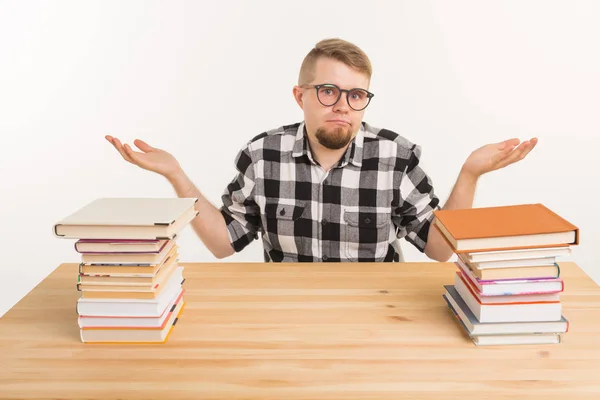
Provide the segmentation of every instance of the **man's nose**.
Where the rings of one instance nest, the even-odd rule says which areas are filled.
[[[339,99],[333,106],[333,110],[336,112],[348,112],[350,109],[347,98],[343,92]]]

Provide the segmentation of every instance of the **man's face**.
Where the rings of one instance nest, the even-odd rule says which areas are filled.
[[[317,96],[317,91],[313,88],[300,88],[296,86],[293,92],[299,105],[303,109],[307,132],[310,138],[315,140],[324,147],[331,149],[340,149],[344,147],[356,136],[363,118],[365,110],[356,111],[349,106],[347,99],[347,92],[342,92],[340,99],[332,106],[322,105]],[[352,89],[359,88],[369,90],[369,78],[364,74],[353,69],[340,61],[328,58],[319,58],[316,62],[314,80],[307,85],[334,84],[341,89]],[[325,95],[334,91],[325,90]]]

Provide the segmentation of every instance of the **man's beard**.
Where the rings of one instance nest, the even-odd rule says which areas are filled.
[[[335,150],[340,149],[347,145],[351,141],[352,137],[352,130],[350,126],[345,129],[341,127],[338,127],[328,131],[324,128],[318,128],[316,132],[315,136],[320,144],[325,147],[329,149]]]

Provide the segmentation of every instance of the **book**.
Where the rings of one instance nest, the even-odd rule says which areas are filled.
[[[549,209],[541,203],[448,210],[435,210],[433,224],[439,231],[452,248],[455,253],[507,250],[556,247],[565,247],[579,243],[579,229],[574,225]]]
[[[86,205],[54,224],[53,231],[55,236],[63,238],[88,239],[173,239],[190,222],[199,214],[195,209],[196,198],[99,198]]]
[[[483,323],[479,321],[471,311],[453,285],[443,285],[447,292],[441,296],[455,312],[465,327],[470,336],[489,335],[522,334],[547,333],[564,333],[568,332],[569,326],[569,322],[563,315],[559,321],[534,321],[512,322],[491,322]]]
[[[558,264],[544,266],[498,268],[484,269],[472,268],[471,270],[474,276],[479,280],[489,281],[494,280],[505,280],[526,279],[524,280],[543,278],[558,278],[560,275],[560,269]]]
[[[77,301],[76,308],[78,315],[105,317],[103,316],[120,317],[156,317],[160,316],[167,306],[169,302],[182,288],[182,282],[173,281],[169,283],[167,288],[154,299],[133,299],[111,298],[90,299],[80,297]]]
[[[99,287],[106,286],[114,287],[112,286],[137,287],[149,289],[165,281],[178,266],[178,262],[172,261],[160,268],[155,275],[148,277],[132,275],[99,275],[101,276],[94,275],[92,276],[80,274],[78,278],[78,283],[82,289],[83,288],[93,286]]]
[[[80,328],[81,341],[85,343],[165,343],[168,339],[169,335],[176,324],[185,304],[184,298],[182,296],[177,303],[173,311],[169,313],[169,317],[162,326],[149,328],[125,327],[94,327]]]
[[[469,269],[461,266],[459,262],[455,263],[458,267],[460,276],[465,278],[482,296],[493,295],[509,295],[543,293],[557,293],[564,291],[564,283],[561,278],[546,278],[524,279],[483,280],[477,279]]]
[[[508,345],[531,344],[558,344],[562,341],[561,333],[557,332],[510,333],[477,335],[470,333],[469,329],[457,310],[453,305],[446,294],[442,295],[448,307],[448,309],[454,318],[474,344],[478,346],[487,345]],[[492,324],[486,324],[484,325],[491,326]],[[502,324],[493,324],[497,326]],[[509,325],[507,322],[505,325]]]
[[[164,259],[155,264],[139,264],[135,263],[119,264],[111,264],[89,265],[82,263],[79,264],[79,274],[89,276],[139,276],[152,277],[156,275],[160,269],[169,264],[178,261],[178,246],[174,246],[167,254]]]
[[[472,288],[463,279],[458,271],[455,276],[454,287],[479,322],[515,322],[556,321],[560,320],[562,316],[562,304],[558,301],[533,301],[517,302],[495,303],[490,304],[481,302],[479,298]]]
[[[78,283],[77,287],[82,293],[81,297],[89,299],[95,298],[138,299],[154,299],[158,297],[165,288],[176,282],[183,282],[184,280],[182,273],[184,267],[178,266],[175,271],[173,271],[166,282],[154,286],[150,289],[146,288],[138,288],[134,286],[127,285],[119,286],[108,286],[104,285],[100,286],[85,286]]]
[[[144,264],[148,265],[161,263],[176,245],[175,240],[168,240],[166,244],[162,247],[160,252],[156,253],[146,253],[142,254],[138,253],[84,253],[81,255],[81,259],[84,264],[91,265],[123,264],[137,265]]]
[[[478,281],[491,280],[505,280],[528,279],[551,278],[558,278],[560,275],[560,266],[556,263],[549,265],[537,265],[522,267],[513,267],[515,266],[506,267],[480,268],[479,263],[472,263],[465,260],[459,256],[456,262],[458,264],[465,270],[470,272]]]
[[[477,346],[486,345],[524,345],[528,344],[532,345],[551,344],[558,344],[562,342],[562,337],[560,334],[552,333],[532,333],[534,334],[512,335],[482,335],[473,337],[473,341]]]
[[[119,328],[164,328],[168,318],[175,309],[177,303],[182,297],[185,292],[183,288],[178,291],[176,295],[172,297],[170,301],[158,316],[130,315],[126,316],[120,315],[103,315],[99,316],[87,315],[79,315],[78,320],[78,324],[80,328],[90,328],[94,327],[99,328],[106,328],[110,327]]]
[[[479,269],[508,268],[512,267],[517,268],[524,267],[547,266],[553,266],[556,262],[556,257],[533,258],[512,260],[479,261],[477,262],[471,261],[460,252],[458,255],[459,260],[471,266],[475,266]]]
[[[547,258],[551,258],[555,261],[559,257],[569,256],[572,252],[570,247],[551,247],[549,248],[525,249],[490,251],[470,253],[465,251],[459,255],[472,262],[504,261],[513,260],[519,260]]]
[[[74,245],[75,251],[81,254],[92,253],[104,253],[109,254],[113,253],[128,254],[143,254],[158,253],[167,244],[168,240],[160,240],[156,239],[148,240],[109,239],[108,239],[78,239]]]

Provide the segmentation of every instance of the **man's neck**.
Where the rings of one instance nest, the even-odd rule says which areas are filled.
[[[309,147],[310,145],[310,150],[314,159],[321,167],[324,171],[328,171],[334,166],[338,164],[340,160],[344,155],[348,148],[352,142],[352,140],[345,146],[343,148],[335,150],[327,148],[321,145],[318,141],[307,136]]]

